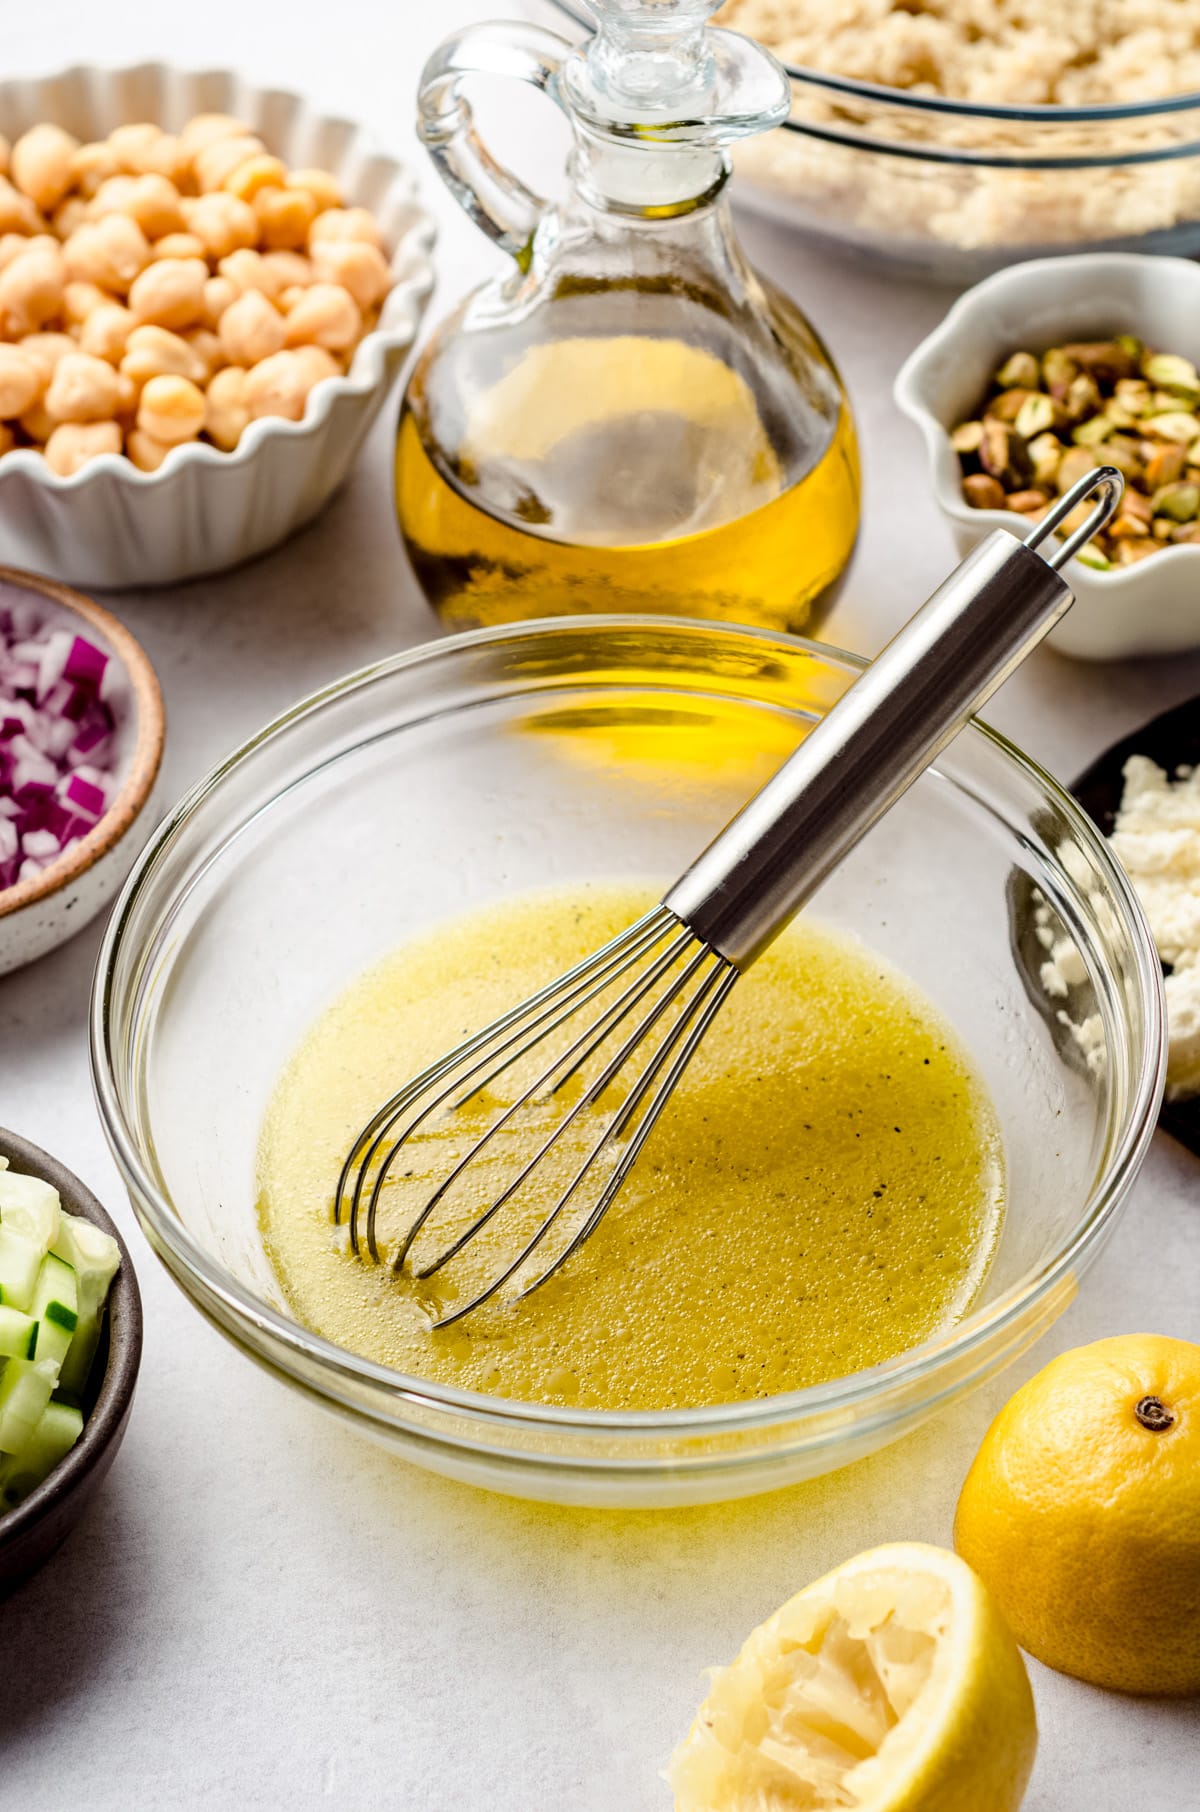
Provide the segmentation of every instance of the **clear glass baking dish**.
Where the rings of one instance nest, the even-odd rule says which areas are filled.
[[[1020,259],[1086,250],[1131,250],[1188,256],[1200,251],[1200,93],[1090,106],[985,104],[907,91],[787,64],[793,90],[793,114],[781,129],[738,147],[735,200],[841,250],[849,249],[917,276],[963,286]],[[580,27],[589,26],[586,0],[545,0],[560,16]]]
[[[711,624],[613,617],[551,620],[439,641],[350,676],[293,709],[213,772],[172,812],[148,846],[112,917],[101,953],[92,1011],[93,1071],[104,1126],[147,1237],[187,1296],[247,1354],[411,1460],[478,1484],[535,1498],[622,1505],[696,1502],[758,1492],[837,1467],[894,1438],[1019,1355],[1062,1311],[1110,1227],[1151,1138],[1162,1081],[1163,1021],[1159,964],[1130,888],[1087,819],[1047,775],[987,728],[971,726],[821,890],[811,911],[857,934],[909,974],[956,1024],[994,1095],[1007,1146],[1010,1204],[1000,1247],[978,1304],[954,1332],[871,1370],[777,1399],[659,1414],[562,1410],[458,1392],[374,1365],[314,1335],[291,1317],[262,1248],[255,1209],[255,1150],[263,1112],[278,1073],[307,1027],[352,978],[405,938],[471,906],[533,887],[602,877],[673,878],[854,679],[862,663],[811,643]],[[1039,929],[1073,942],[1082,964],[1065,1000],[1045,991]]]

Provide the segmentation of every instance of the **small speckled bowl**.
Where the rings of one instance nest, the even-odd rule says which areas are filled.
[[[0,566],[0,592],[13,589],[39,595],[49,622],[71,628],[99,647],[114,661],[121,679],[110,702],[117,723],[116,754],[117,791],[110,808],[86,836],[37,875],[0,892],[0,976],[41,956],[90,923],[115,895],[154,823],[153,799],[165,738],[165,716],[159,685],[147,656],[132,634],[107,611],[79,593],[40,576]]]
[[[92,1371],[92,1401],[85,1403],[85,1423],[78,1442],[48,1477],[16,1508],[0,1515],[0,1595],[10,1591],[45,1562],[75,1526],[115,1458],[127,1426],[142,1350],[142,1311],[139,1289],[130,1256],[120,1233],[96,1199],[71,1172],[39,1148],[0,1127],[0,1152],[15,1171],[38,1176],[58,1190],[64,1210],[88,1219],[117,1241],[121,1252],[121,1265],[110,1289],[106,1326]]]

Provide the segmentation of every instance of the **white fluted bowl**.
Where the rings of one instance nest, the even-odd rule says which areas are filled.
[[[266,551],[317,515],[341,484],[405,360],[433,285],[433,221],[417,202],[414,173],[375,147],[353,122],[319,114],[300,95],[255,86],[230,71],[189,72],[154,63],[119,69],[76,67],[51,77],[0,82],[0,131],[11,140],[40,120],[56,122],[83,140],[102,137],[124,122],[151,120],[176,131],[194,114],[221,110],[243,119],[289,166],[326,168],[338,178],[349,204],[368,207],[380,224],[395,281],[375,327],[358,345],[348,373],[315,386],[301,422],[269,417],[252,422],[231,454],[200,442],[175,449],[155,473],[142,472],[122,455],[103,455],[69,478],[57,477],[34,450],[16,450],[0,458],[0,561],[96,589],[163,584],[225,569]]]
[[[1083,254],[1021,263],[986,279],[965,293],[904,364],[895,383],[895,401],[923,434],[933,493],[963,554],[997,527],[1022,535],[1028,526],[1011,512],[973,509],[962,497],[960,463],[949,438],[952,427],[975,412],[996,368],[1017,347],[1039,352],[1064,341],[1107,339],[1118,333],[1135,333],[1152,347],[1200,361],[1200,266],[1186,259],[1135,254]],[[1072,560],[1065,571],[1077,602],[1047,638],[1061,652],[1079,659],[1104,660],[1175,653],[1200,647],[1200,546],[1169,547],[1134,565],[1102,572]],[[1103,462],[1104,445],[1096,447],[1097,463]]]

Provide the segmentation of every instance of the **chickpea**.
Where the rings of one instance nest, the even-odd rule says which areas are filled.
[[[44,400],[47,413],[57,421],[78,423],[109,420],[117,413],[126,394],[116,371],[103,359],[82,352],[74,352],[58,360]]]
[[[43,377],[38,365],[20,348],[6,344],[0,344],[0,418],[16,418],[35,405],[43,390]]]
[[[222,347],[230,363],[251,366],[282,349],[285,342],[285,323],[276,308],[260,290],[248,289],[221,315],[218,331]]]
[[[119,172],[101,181],[88,205],[88,216],[92,219],[98,219],[109,214],[128,212],[129,203],[136,189],[136,177],[126,172]]]
[[[122,434],[117,422],[96,420],[87,422],[67,422],[55,427],[47,439],[44,451],[47,463],[57,475],[69,478],[91,460],[105,454],[120,454],[122,447]]]
[[[126,450],[133,464],[142,471],[155,472],[174,448],[141,430],[135,428],[127,435]]]
[[[309,285],[291,285],[285,287],[280,296],[279,303],[285,313],[289,313],[304,296]]]
[[[239,247],[255,247],[259,236],[258,218],[251,206],[221,191],[183,200],[182,209],[187,229],[201,239],[210,258],[221,259]]]
[[[42,234],[31,236],[14,232],[0,235],[0,271],[4,270],[19,257],[34,249],[43,248],[58,250],[58,243],[53,235]]]
[[[211,328],[216,328],[219,324],[220,317],[240,292],[235,284],[228,277],[218,276],[209,279],[205,286],[204,298],[205,304],[205,324]]]
[[[76,343],[69,334],[55,331],[33,333],[23,337],[19,343],[20,350],[34,363],[39,373],[42,392],[49,385],[59,360],[64,356],[77,350]]]
[[[92,311],[116,299],[112,294],[91,281],[73,280],[66,283],[63,294],[63,316],[69,327],[80,328]]]
[[[207,328],[201,327],[190,330],[184,337],[188,345],[203,364],[204,376],[193,381],[204,383],[228,363],[218,334]]]
[[[260,224],[263,242],[269,248],[295,249],[306,245],[309,231],[317,214],[317,203],[308,191],[266,186],[255,195],[254,205]]]
[[[59,240],[65,239],[89,218],[89,205],[81,195],[71,194],[66,197],[54,211],[51,219],[55,234]]]
[[[202,321],[205,310],[205,287],[209,279],[208,267],[203,259],[165,259],[151,264],[134,280],[129,291],[129,306],[138,321],[174,328],[190,326]]]
[[[204,425],[206,412],[204,395],[197,385],[180,376],[162,375],[151,378],[143,389],[137,413],[137,428],[169,446],[196,438]]]
[[[181,145],[194,157],[197,152],[222,139],[250,136],[250,129],[245,123],[229,115],[215,112],[195,116],[185,125],[180,135]]]
[[[169,258],[207,258],[205,245],[196,235],[184,231],[168,233],[154,242],[151,249],[153,261]]]
[[[43,212],[51,212],[65,196],[74,183],[72,161],[80,142],[60,127],[49,122],[34,126],[16,141],[11,151],[11,175],[16,185]]]
[[[341,208],[344,204],[340,186],[331,173],[318,169],[306,168],[291,171],[286,178],[286,188],[308,192],[313,198],[319,211]]]
[[[199,190],[203,193],[222,189],[227,180],[243,162],[266,152],[262,140],[252,135],[235,138],[223,138],[194,153],[193,165]]]
[[[376,247],[360,240],[320,240],[314,246],[312,252],[312,269],[319,282],[337,284],[348,290],[362,311],[370,308],[387,294],[392,284],[391,272],[383,255]]]
[[[0,233],[36,234],[44,227],[44,221],[34,202],[26,195],[13,186],[7,177],[0,176]]]
[[[48,413],[43,402],[39,400],[19,416],[19,427],[30,440],[45,443],[58,425]]]
[[[158,375],[182,377],[197,385],[204,384],[208,375],[208,367],[200,351],[182,336],[156,325],[143,325],[132,328],[120,366],[121,372],[136,384],[145,384]]]
[[[230,365],[215,374],[207,390],[205,427],[210,439],[222,450],[231,451],[237,444],[251,417],[246,398],[247,373],[243,368]]]
[[[137,223],[123,214],[111,214],[80,227],[65,243],[63,249],[69,278],[92,282],[118,293],[125,293],[136,276],[150,261],[150,246]]]
[[[167,234],[182,231],[184,226],[179,193],[174,184],[161,174],[147,173],[133,179],[132,190],[126,204],[126,210],[150,240],[157,240]]]
[[[309,231],[309,247],[321,240],[362,240],[383,250],[382,237],[377,224],[368,210],[361,207],[348,208],[329,208],[318,214]]]
[[[109,134],[108,144],[121,170],[139,175],[154,170],[153,156],[159,140],[164,136],[162,127],[150,122],[138,122],[121,125]]]
[[[265,273],[269,271],[272,290],[282,295],[284,289],[306,287],[314,280],[314,271],[309,259],[299,252],[287,250],[272,250],[262,254],[262,266]]]
[[[73,155],[71,169],[72,183],[84,199],[92,199],[104,181],[118,173],[121,166],[108,141],[94,141],[80,145]]]
[[[350,292],[338,284],[317,283],[309,287],[289,311],[286,324],[286,343],[291,346],[312,343],[334,351],[343,350],[354,345],[362,334],[362,320],[359,308]]]
[[[316,345],[305,345],[295,349],[303,376],[310,389],[325,379],[344,375],[344,362],[335,355]]]
[[[0,174],[8,174],[11,157],[11,148],[9,140],[4,135],[0,133]]]
[[[178,136],[163,131],[148,151],[146,172],[160,175],[170,180],[177,189],[184,187],[192,178],[191,155]]]
[[[82,323],[78,343],[80,351],[104,359],[113,364],[119,363],[125,353],[129,337],[136,324],[136,319],[131,310],[115,302],[108,302],[102,304],[90,313]]]
[[[292,420],[300,420],[303,416],[309,392],[323,377],[337,375],[338,367],[331,358],[327,368],[322,361],[329,355],[313,358],[309,354],[320,354],[321,348],[306,347],[299,350],[284,350],[263,360],[247,373],[244,396],[252,419],[268,415],[279,415]]]
[[[249,157],[237,165],[226,178],[222,186],[228,192],[251,204],[259,192],[267,187],[279,187],[284,183],[287,174],[286,167],[280,159],[265,152]]]
[[[278,282],[273,282],[270,270],[265,268],[265,262],[261,253],[248,247],[240,247],[218,262],[217,270],[219,277],[228,280],[238,295],[250,289],[258,289],[272,296],[279,288]]]
[[[0,317],[8,334],[22,334],[35,330],[58,315],[62,306],[66,272],[62,252],[57,248],[39,244],[15,259],[0,274]]]

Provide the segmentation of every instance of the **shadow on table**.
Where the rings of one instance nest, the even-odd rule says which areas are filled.
[[[129,1555],[122,1550],[135,1538],[133,1519],[123,1512],[122,1496],[132,1488],[118,1466],[99,1488],[82,1521],[43,1568],[0,1602],[0,1681],[5,1683],[0,1721],[0,1759],[11,1746],[36,1740],[39,1732],[78,1716],[83,1696],[96,1697],[97,1681],[109,1671],[122,1669],[122,1656],[139,1643],[137,1605],[113,1588],[116,1579],[129,1576]]]

